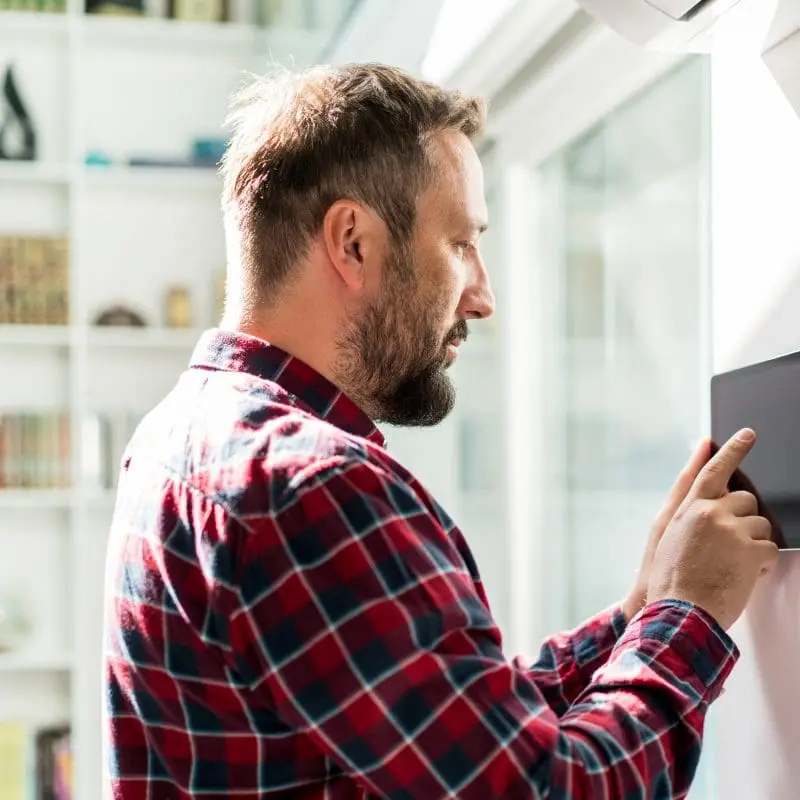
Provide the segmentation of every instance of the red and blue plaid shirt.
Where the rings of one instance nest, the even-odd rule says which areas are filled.
[[[626,627],[619,609],[606,611],[577,630],[546,641],[536,664],[506,657],[472,555],[459,529],[416,479],[385,450],[381,433],[351,401],[305,364],[258,340],[234,333],[208,332],[171,394],[142,422],[123,459],[108,560],[106,596],[104,736],[107,796],[119,800],[181,800],[185,798],[296,798],[340,800],[375,797],[409,800],[519,798],[668,799],[684,796],[698,764],[704,716],[736,659],[735,648],[725,633],[703,612],[676,601],[650,606]]]

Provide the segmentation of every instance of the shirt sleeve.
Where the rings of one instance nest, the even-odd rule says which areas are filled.
[[[553,712],[530,673],[503,658],[498,629],[477,594],[471,576],[433,510],[408,487],[367,462],[347,461],[329,465],[297,482],[272,503],[270,512],[240,520],[248,533],[239,585],[241,607],[230,618],[233,643],[244,681],[286,725],[305,736],[351,778],[379,797],[395,800],[485,800],[490,797],[583,799],[684,797],[698,764],[705,713],[734,663],[736,652],[726,634],[698,610],[678,602],[653,605],[632,621],[602,667],[561,720]]]
[[[532,663],[520,656],[514,659],[515,667],[527,671],[547,703],[558,717],[563,716],[589,684],[596,670],[605,664],[627,625],[624,615],[620,607],[613,607],[603,611],[570,632],[557,634],[547,639],[542,645],[536,661]]]

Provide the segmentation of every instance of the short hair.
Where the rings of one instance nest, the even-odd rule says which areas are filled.
[[[483,131],[487,110],[482,100],[417,79],[400,69],[380,64],[353,64],[337,67],[319,66],[297,73],[282,70],[255,80],[236,95],[234,108],[227,121],[233,130],[221,167],[224,181],[223,206],[230,234],[237,236],[243,288],[250,300],[265,304],[289,278],[293,267],[307,252],[313,236],[319,231],[329,207],[339,199],[351,199],[372,209],[382,218],[395,242],[406,243],[415,228],[417,200],[434,174],[426,140],[439,131],[456,130],[475,140]]]

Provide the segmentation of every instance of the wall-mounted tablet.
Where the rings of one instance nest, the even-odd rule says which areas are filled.
[[[773,524],[773,538],[781,549],[800,549],[800,353],[795,353],[714,376],[711,383],[711,435],[716,445],[720,445],[741,428],[748,427],[756,431],[756,444],[729,485],[730,490],[746,489],[753,492],[759,500],[759,512],[770,519]]]

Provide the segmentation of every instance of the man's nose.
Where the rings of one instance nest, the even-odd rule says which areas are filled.
[[[494,313],[495,307],[495,297],[486,269],[481,265],[477,279],[467,290],[462,303],[463,315],[469,319],[486,319]]]

